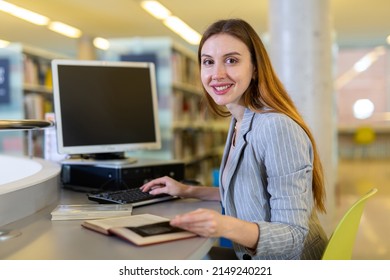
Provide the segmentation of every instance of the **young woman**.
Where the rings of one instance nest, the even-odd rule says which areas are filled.
[[[166,193],[183,197],[189,197],[207,200],[221,200],[226,215],[205,208],[177,216],[170,223],[203,236],[228,238],[232,241],[236,256],[240,259],[320,259],[327,242],[327,238],[317,218],[317,211],[325,212],[324,200],[325,194],[322,168],[314,140],[312,135],[274,71],[264,45],[252,27],[245,21],[239,19],[219,20],[206,30],[200,43],[198,54],[202,82],[209,107],[220,116],[231,116],[231,122],[220,170],[220,188],[187,186],[168,177],[157,178],[142,186],[142,190],[153,194]]]

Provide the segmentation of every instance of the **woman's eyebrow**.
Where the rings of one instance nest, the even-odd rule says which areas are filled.
[[[228,56],[235,55],[241,56],[241,53],[234,51],[232,52],[231,52],[224,54],[224,56]]]
[[[223,55],[224,57],[228,56],[235,55],[241,56],[241,53],[234,51],[232,52],[230,52]],[[205,54],[201,54],[201,57],[212,57],[211,55]]]

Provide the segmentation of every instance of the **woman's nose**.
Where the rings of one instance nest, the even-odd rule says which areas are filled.
[[[226,72],[224,67],[220,65],[215,64],[214,70],[212,75],[212,79],[215,80],[220,80],[226,77]]]

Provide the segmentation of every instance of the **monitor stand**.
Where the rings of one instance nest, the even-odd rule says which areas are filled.
[[[84,154],[80,156],[85,159],[104,160],[125,160],[126,158],[125,153],[123,152],[114,152],[110,153],[102,153]]]
[[[98,165],[125,165],[132,164],[137,162],[137,159],[135,158],[130,157],[126,157],[125,152],[117,152],[113,153],[102,153],[88,154],[84,154],[77,156],[72,156],[68,159],[67,159],[61,162],[63,163],[70,164],[75,164]]]

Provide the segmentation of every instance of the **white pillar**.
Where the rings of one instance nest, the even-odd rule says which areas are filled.
[[[95,60],[96,58],[96,50],[93,44],[93,38],[89,36],[84,35],[78,39],[78,54],[77,58],[83,60]]]
[[[269,0],[269,7],[270,53],[275,69],[305,120],[312,130],[317,143],[325,174],[327,197],[327,215],[320,217],[327,232],[332,231],[334,226],[335,200],[335,187],[337,179],[337,141],[335,97],[333,83],[333,69],[334,61],[332,47],[332,32],[330,14],[330,0]]]

